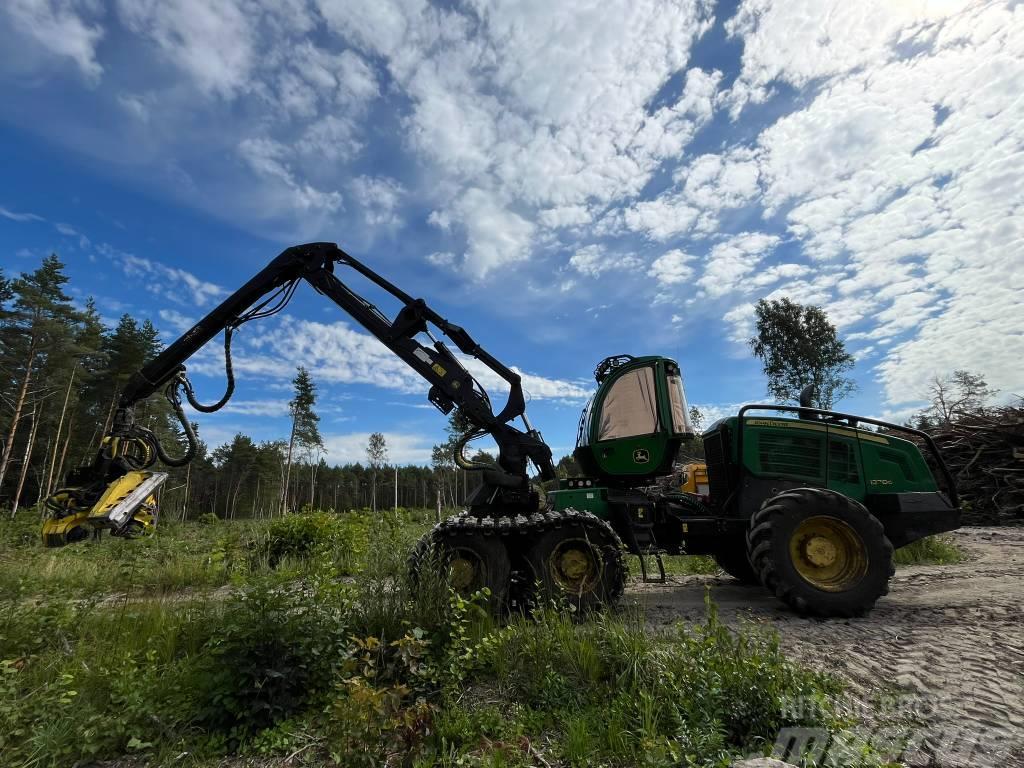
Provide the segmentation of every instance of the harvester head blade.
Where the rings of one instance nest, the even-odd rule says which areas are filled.
[[[144,505],[153,506],[151,497],[169,475],[165,472],[132,471],[113,481],[97,502],[88,512],[88,523],[94,527],[121,530]]]

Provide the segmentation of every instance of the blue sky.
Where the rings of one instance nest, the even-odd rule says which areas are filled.
[[[752,1],[735,3],[641,1],[428,3],[417,0],[7,0],[0,13],[0,264],[9,272],[31,269],[51,250],[65,259],[77,299],[92,295],[111,323],[123,312],[152,319],[169,341],[290,243],[331,239],[471,332],[492,353],[525,373],[531,415],[558,455],[570,451],[595,364],[609,353],[666,354],[682,363],[689,400],[716,416],[764,395],[764,380],[744,345],[757,298],[785,296],[824,306],[857,357],[859,392],[841,405],[866,414],[902,418],[921,402],[931,377],[960,367],[981,371],[1005,394],[1024,392],[1024,274],[1020,208],[1024,200],[1024,6],[1012,3]],[[395,461],[427,461],[445,420],[424,402],[426,388],[332,305],[305,288],[284,317],[246,328],[238,340],[239,389],[229,410],[199,419],[203,438],[215,445],[240,430],[264,440],[287,435],[288,383],[299,363],[311,368],[321,391],[322,426],[332,462],[359,459],[369,431],[385,432]],[[216,344],[189,365],[201,396],[213,401],[222,389]]]

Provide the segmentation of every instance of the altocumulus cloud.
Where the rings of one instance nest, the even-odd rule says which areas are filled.
[[[893,408],[920,397],[923,383],[942,366],[984,370],[993,385],[1009,393],[1024,387],[1024,260],[1020,256],[1024,175],[1019,148],[1024,141],[1024,13],[1015,2],[923,3],[743,0],[733,14],[697,1],[524,2],[454,5],[412,0],[226,0],[222,2],[121,0],[108,6],[85,0],[12,0],[0,12],[0,76],[22,83],[3,109],[13,122],[104,160],[171,196],[260,235],[286,240],[344,229],[369,241],[412,233],[422,242],[415,267],[478,286],[484,301],[500,297],[514,275],[524,315],[558,300],[629,306],[629,315],[647,327],[687,326],[705,328],[708,350],[744,341],[757,298],[785,296],[822,304],[863,358],[859,376]],[[281,353],[306,360],[325,381],[369,383],[399,391],[421,391],[422,384],[371,339],[343,323],[293,321],[241,346],[239,368],[279,379],[292,374]],[[219,286],[182,268],[110,251],[123,269],[169,283],[183,302],[202,308],[220,296]],[[34,93],[58,76],[97,103],[93,114],[38,124],[27,122]],[[583,398],[588,386],[565,378],[534,377],[527,384],[535,398]],[[36,219],[5,200],[4,221],[31,225]],[[702,56],[701,42],[728,40],[728,56]],[[727,365],[733,346],[708,360],[708,371]]]

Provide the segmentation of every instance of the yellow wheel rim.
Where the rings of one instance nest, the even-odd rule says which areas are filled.
[[[592,547],[586,541],[567,541],[560,544],[551,554],[548,561],[548,568],[553,580],[559,587],[567,592],[578,596],[593,590],[598,583],[600,571],[600,562]]]
[[[806,581],[823,591],[840,592],[850,589],[866,574],[868,567],[868,556],[866,547],[862,539],[850,525],[836,518],[823,516],[814,516],[802,521],[794,531],[789,544],[790,557],[797,572]]]
[[[450,561],[449,570],[449,576],[451,587],[458,592],[467,592],[473,584],[476,578],[477,566],[474,562],[462,556],[457,556]]]

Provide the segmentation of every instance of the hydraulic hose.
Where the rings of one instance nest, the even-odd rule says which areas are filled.
[[[464,456],[463,450],[469,442],[483,436],[488,432],[481,430],[472,430],[464,435],[455,445],[453,453],[454,462],[460,468],[466,471],[481,471],[491,469],[497,469],[497,465],[488,463],[471,461]]]
[[[190,381],[183,374],[180,379],[186,397],[191,406],[198,411],[205,413],[213,413],[224,407],[233,395],[235,384],[231,354],[231,342],[234,328],[228,325],[225,329],[224,341],[225,363],[225,370],[227,382],[226,391],[220,400],[211,405],[205,405],[197,401]]]
[[[181,381],[176,379],[167,389],[166,395],[179,422],[185,435],[188,446],[184,454],[179,457],[171,456],[165,452],[158,438],[149,430],[144,430],[145,439],[152,444],[160,461],[170,467],[180,467],[184,466],[194,459],[198,451],[198,440],[191,423],[188,419],[183,409],[178,391]]]

